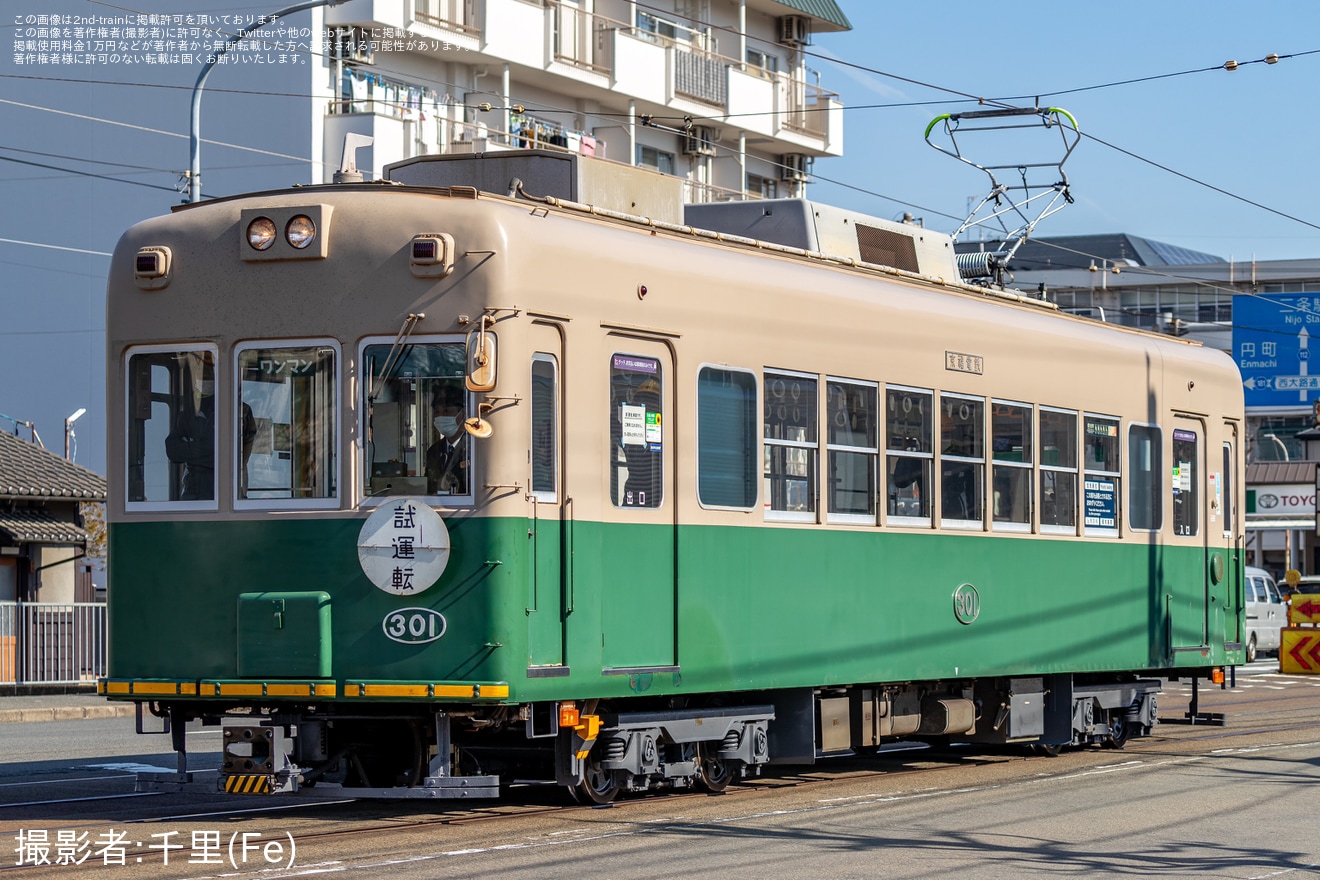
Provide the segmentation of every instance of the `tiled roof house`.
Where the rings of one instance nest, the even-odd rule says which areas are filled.
[[[93,600],[93,589],[87,567],[79,562],[88,540],[80,511],[80,502],[105,502],[107,485],[104,477],[11,434],[0,432],[0,601],[72,602]]]

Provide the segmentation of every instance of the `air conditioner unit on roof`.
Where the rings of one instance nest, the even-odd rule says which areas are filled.
[[[683,154],[688,155],[695,155],[708,156],[716,154],[713,129],[706,126],[695,126],[683,135]]]
[[[807,182],[810,168],[810,158],[804,154],[796,153],[782,155],[780,164],[781,170],[781,180],[789,182]]]
[[[779,43],[787,45],[807,45],[810,41],[810,20],[807,16],[793,15],[779,17],[780,31]]]

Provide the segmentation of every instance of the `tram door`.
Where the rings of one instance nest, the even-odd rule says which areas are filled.
[[[1210,524],[1206,515],[1211,492],[1205,423],[1198,419],[1179,417],[1175,419],[1172,441],[1172,522],[1174,534],[1181,538],[1197,538],[1195,556],[1177,565],[1178,576],[1172,591],[1173,644],[1175,648],[1203,647],[1208,644],[1211,566],[1208,561],[1212,545],[1209,534],[1223,530],[1218,519]],[[1180,542],[1183,549],[1188,547],[1188,542]]]
[[[539,667],[551,669],[564,666],[565,588],[567,577],[565,542],[567,538],[569,504],[563,464],[563,339],[559,325],[533,323],[532,328],[532,350],[528,396],[530,417],[528,492],[530,508],[528,531],[530,564],[527,601],[529,669]]]
[[[1221,579],[1218,590],[1222,599],[1221,608],[1241,609],[1244,605],[1243,586],[1243,537],[1238,523],[1237,494],[1240,484],[1237,470],[1238,426],[1233,422],[1225,422],[1222,446],[1222,470],[1216,485],[1212,506],[1217,502],[1219,518],[1218,529],[1212,527],[1211,536],[1220,538],[1223,560]],[[1228,642],[1243,642],[1245,635],[1241,628],[1241,614],[1235,612],[1225,621],[1224,640]],[[1212,560],[1212,579],[1215,573]]]
[[[668,668],[675,663],[676,565],[675,429],[675,382],[671,350],[663,342],[620,335],[609,336],[601,368],[609,372],[608,410],[600,413],[602,428],[608,423],[604,484],[607,493],[601,533],[601,599],[603,664],[607,671]]]

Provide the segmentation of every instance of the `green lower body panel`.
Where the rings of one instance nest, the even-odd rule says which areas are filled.
[[[508,682],[507,701],[738,691],[870,682],[1193,668],[1240,662],[1241,600],[1235,577],[1210,578],[1208,560],[1227,549],[1047,537],[823,526],[677,527],[467,517],[450,520],[452,555],[438,582],[401,597],[374,587],[355,555],[360,519],[322,519],[111,524],[110,676],[111,680],[212,681],[309,679],[334,684],[339,699],[354,682],[452,683]]]

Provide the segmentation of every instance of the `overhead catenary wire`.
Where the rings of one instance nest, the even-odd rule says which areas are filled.
[[[87,249],[41,243],[5,238],[0,238],[0,243],[22,245],[91,255],[112,257],[112,253]]]
[[[1285,293],[1269,293],[1243,288],[1225,286],[1223,282],[1217,282],[1198,277],[1160,270],[1154,267],[1125,265],[1121,268],[1124,274],[1148,276],[1153,278],[1170,280],[1208,288],[1216,292],[1264,300],[1289,311],[1307,311],[1296,306],[1280,301],[1274,297],[1294,295]],[[1296,335],[1294,331],[1283,329],[1245,326],[1231,321],[1198,321],[1197,324],[1206,324],[1231,331],[1235,326],[1263,333],[1290,336]],[[1053,242],[1037,239],[1035,244],[1052,248],[1097,260],[1110,260]],[[1103,306],[1107,311],[1112,310],[1122,314],[1142,318],[1150,318],[1150,312],[1121,307]],[[1053,271],[1087,271],[1075,267]],[[1071,286],[1062,289],[1072,291],[1081,291],[1081,287]],[[1123,288],[1109,288],[1110,292],[1120,292]]]
[[[1009,106],[1006,102],[1019,99],[998,99],[988,98],[922,81],[914,78],[879,70],[819,53],[809,52],[803,49],[804,56],[819,58],[832,63],[919,86],[938,90],[981,105]],[[1165,172],[1174,174],[1182,178],[1288,219],[1319,229],[1316,225],[1233,193],[1185,174],[1087,133],[1087,137],[1102,145],[1135,159],[1145,162]],[[1041,93],[1040,97],[1055,97],[1060,95],[1124,85],[1198,73],[1222,70],[1224,65],[1209,67],[1120,81],[1075,89]],[[828,178],[818,174],[812,174],[817,180],[846,188],[864,194],[918,209],[924,212],[957,220],[961,218],[904,200],[871,191],[861,187]],[[879,105],[861,105],[845,109],[852,111],[866,109],[877,109],[885,107],[929,105],[943,102],[902,102]],[[679,117],[657,116],[645,117],[649,127],[683,135],[685,130],[654,124],[657,119],[679,119]],[[772,116],[784,114],[793,111],[762,111],[764,112],[719,116],[717,121],[726,121],[737,116]],[[621,117],[625,114],[599,111],[588,115],[604,119]],[[1188,279],[1195,283],[1221,290],[1230,290],[1237,295],[1241,290],[1222,288],[1200,279]],[[450,102],[450,106],[458,106],[464,109],[489,109],[489,105],[468,105],[464,103]],[[535,108],[530,112],[577,112],[565,108]],[[457,84],[422,77],[421,80],[435,84],[458,87]],[[217,91],[252,94],[253,90],[239,90],[217,89]],[[1149,275],[1172,278],[1177,276],[1147,270]],[[476,94],[490,94],[498,99],[504,97],[493,93],[473,89]],[[1247,62],[1243,63],[1273,63],[1279,59],[1275,57],[1273,61]],[[655,9],[662,12],[669,12],[641,4],[638,7]],[[719,149],[734,153],[732,149],[714,145]],[[1295,54],[1304,55],[1313,53],[1307,52]],[[104,2],[100,5],[114,6]],[[291,94],[290,97],[305,97]],[[175,88],[189,88],[184,85]],[[1296,57],[1292,55],[1280,57]],[[261,94],[272,95],[267,92]]]
[[[914,78],[843,60],[828,54],[813,52],[800,48],[802,56],[817,58],[842,66],[922,87],[939,91],[981,104],[1003,107],[1009,107],[1017,98],[990,98]],[[1301,52],[1284,54],[1272,54],[1260,59],[1246,62],[1232,62],[1201,68],[1121,81],[1076,89],[1041,93],[1039,97],[1052,96],[1111,87],[1145,81],[1227,69],[1234,70],[1246,65],[1259,63],[1272,64],[1282,59],[1288,59],[1315,54],[1320,54],[1320,50],[1309,50]],[[1086,137],[1106,147],[1196,184],[1277,215],[1319,229],[1317,225],[1264,205],[1259,202],[1231,192],[1223,188],[1175,170],[1163,164],[1112,144],[1089,133],[1083,133]],[[917,206],[911,202],[871,192],[863,188],[837,182],[817,175],[823,181],[837,184],[846,188],[910,207],[948,217],[953,216]],[[687,18],[692,22],[710,29],[767,42],[729,26],[719,25],[700,19]],[[123,11],[145,14],[139,10],[102,0],[86,0],[90,2]],[[671,16],[671,11],[645,3],[637,3],[637,8]],[[622,114],[603,112],[588,114],[600,118],[619,118]],[[457,88],[457,84],[421,78],[425,81]],[[577,113],[566,108],[550,108],[549,112]],[[750,115],[769,115],[798,111],[766,111],[766,114],[745,114]],[[211,28],[218,35],[232,36],[220,30]],[[719,121],[732,117],[720,116]],[[672,119],[667,116],[654,118]],[[399,71],[390,71],[402,76]],[[307,53],[320,56],[321,53]]]
[[[946,93],[975,103],[1007,107],[1018,101],[1101,89],[1191,74],[1236,69],[1258,63],[1273,64],[1279,61],[1320,53],[1320,49],[1282,54],[1272,53],[1262,58],[1243,62],[1232,61],[1201,68],[1154,75],[1065,90],[1010,97],[987,97],[845,60],[827,53],[812,52],[800,47],[802,55],[871,74]],[[769,45],[780,45],[771,41],[726,25],[719,25],[700,19],[680,16],[693,23]],[[932,105],[943,102],[903,102],[845,107],[844,111],[853,110]],[[798,112],[824,112],[813,108],[798,110],[765,111],[745,114],[718,115],[719,120],[746,116],[772,116]],[[90,3],[137,14],[150,14],[141,10],[101,0],[85,0]],[[237,94],[283,95],[293,97],[315,97],[293,93],[276,93],[248,90],[211,89],[210,91],[231,91]],[[583,115],[599,118],[619,118],[627,115],[620,112],[594,111]],[[635,4],[637,8],[667,15],[674,15],[670,10],[640,2]],[[425,77],[417,77],[425,82],[459,88],[457,84]],[[580,112],[567,108],[548,107],[549,112]],[[316,53],[300,49],[295,52],[324,58],[324,53]],[[219,36],[234,36],[216,28],[206,28]],[[386,68],[378,68],[401,76],[416,75]],[[473,89],[477,93],[503,97],[493,92]],[[190,89],[190,86],[162,86]],[[677,119],[658,115],[654,118]]]
[[[1320,230],[1320,224],[1315,224],[1179,171],[1161,163],[1106,141],[1089,132],[1083,132],[1082,136],[1101,145],[1193,183],[1286,219]],[[0,103],[47,112],[174,137],[183,138],[188,135],[128,123],[4,99],[0,99]],[[880,193],[813,173],[814,178],[854,191],[957,221],[962,218],[906,200]],[[285,159],[301,163],[309,163],[332,167],[333,163],[211,139],[203,138],[203,143]],[[489,109],[488,105],[454,104],[467,109]],[[540,112],[574,112],[566,109],[545,108]],[[665,128],[652,124],[651,128],[679,132],[676,128]],[[649,119],[667,119],[679,117],[656,116]],[[591,114],[606,117],[613,114]],[[125,83],[125,85],[155,85]],[[733,150],[717,145],[720,149]],[[537,112],[537,107],[528,112]]]
[[[188,135],[183,133],[175,132],[69,111],[0,98],[0,103],[13,106],[71,117],[170,137],[187,139]],[[317,162],[313,159],[248,146],[204,138],[202,142],[218,146],[301,162]],[[333,163],[319,162],[328,165]]]
[[[1101,145],[1188,181],[1208,188],[1218,193],[1312,228],[1320,230],[1320,226],[1303,219],[1272,208],[1259,202],[1232,192],[1178,171],[1168,166],[1111,143],[1088,132],[1084,135]],[[1022,98],[985,98],[955,89],[951,89],[922,81],[914,78],[879,70],[819,53],[800,50],[808,57],[819,58],[836,64],[926,88],[936,89],[957,97],[980,104],[1001,105],[1005,102],[1017,100]],[[1040,97],[1054,97],[1081,92],[1122,86],[1162,79],[1225,70],[1225,64],[1130,79],[1072,89],[1041,93]],[[960,218],[910,202],[817,174],[812,174],[818,181],[843,187],[863,194],[917,209],[929,214],[945,217],[955,220]],[[938,102],[902,102],[887,104],[859,105],[843,108],[850,112],[860,110],[942,103]],[[1290,58],[1313,54],[1319,50],[1296,53],[1234,64],[1231,69],[1249,64],[1273,63],[1281,58]],[[1176,278],[1181,277],[1151,270],[1147,267],[1128,267],[1125,271],[1145,273],[1155,277]],[[1237,295],[1244,292],[1235,288],[1223,288],[1200,279],[1186,278],[1189,282],[1220,290],[1230,290]],[[112,180],[116,178],[41,165],[37,163],[27,163],[71,173],[80,173],[89,176]],[[549,106],[545,108],[535,108],[531,111],[574,113],[569,109]],[[606,112],[587,114],[598,119],[617,118],[622,115]],[[758,113],[737,115],[754,116],[770,116],[783,114],[792,111],[766,111]],[[246,90],[216,89],[216,91],[229,91],[242,94],[279,94]],[[266,152],[270,155],[279,155],[292,161],[309,162],[315,160]],[[466,110],[477,109],[481,107],[452,101],[451,106],[457,106]],[[237,145],[207,140],[209,143],[241,149],[250,149]],[[424,78],[422,80],[458,88],[456,84]],[[683,133],[675,129],[652,124],[655,129]],[[737,151],[716,144],[718,150],[732,154]],[[720,116],[717,121],[725,121],[735,117],[731,116]],[[476,89],[472,89],[476,94],[494,94]],[[127,9],[110,3],[101,3],[116,8]],[[658,116],[652,119],[668,119],[672,117]],[[191,88],[186,85],[173,88]],[[288,95],[292,97],[305,97],[301,95]],[[168,189],[164,187],[154,187],[160,189]],[[1103,259],[1093,255],[1094,259]]]
[[[139,181],[127,180],[119,177],[65,168],[45,163],[41,163],[4,156],[0,156],[0,161],[58,171],[73,175],[123,184],[177,193],[177,189],[173,187]]]
[[[81,114],[4,99],[0,99],[0,104],[11,104],[29,109],[41,110],[71,117],[114,125],[172,137],[187,138],[183,134]],[[835,180],[813,173],[814,178],[873,197],[882,199],[956,221],[962,219],[952,215],[908,201],[869,190],[863,187]],[[282,153],[203,138],[204,143],[257,153],[300,162],[313,162],[314,160]],[[55,169],[72,173],[112,180],[119,180],[105,175],[96,175],[89,172],[79,172],[68,169]],[[653,125],[649,127],[681,134],[681,129]],[[51,168],[55,166],[46,166],[0,156],[0,160],[36,165]],[[771,160],[760,160],[780,169],[785,168],[784,164]],[[137,184],[177,192],[177,189],[145,184]],[[732,148],[715,145],[720,149],[733,153]],[[471,105],[480,109],[483,105]],[[321,163],[328,166],[334,163]]]
[[[802,48],[800,52],[806,57],[817,58],[831,63],[918,86],[935,90],[969,101],[996,106],[1008,106],[1006,101],[1013,99],[990,98],[924,81],[916,78],[886,71],[844,60],[825,53],[812,52]],[[1316,225],[1248,198],[1175,170],[1168,166],[1119,147],[1088,133],[1088,137],[1102,145],[1193,183],[1296,222],[1319,229]],[[1259,60],[1180,71],[1074,89],[1051,92],[1042,92],[1040,96],[1055,96],[1074,92],[1106,88],[1163,78],[1230,69],[1257,63],[1273,63],[1280,59],[1292,58],[1319,53],[1320,49],[1303,52],[1268,56]],[[960,219],[953,215],[926,208],[909,201],[871,191],[859,186],[844,183],[816,174],[812,174],[817,180],[891,202],[952,219]],[[301,162],[307,162],[325,165],[331,164],[304,157],[291,156],[207,139],[205,143],[262,153]],[[571,109],[549,106],[539,112],[569,113],[603,119],[616,119],[624,114],[599,111],[583,114]],[[86,0],[91,3],[127,12],[146,14],[144,11],[102,0]],[[687,19],[712,29],[743,36],[735,29],[728,26],[716,25],[696,19]],[[407,74],[426,83],[461,88],[456,84],[427,77],[417,77],[413,74]],[[671,11],[639,2],[638,7],[671,16]],[[890,106],[910,106],[914,101],[905,104],[885,105],[860,105],[852,109],[876,108]],[[498,99],[504,97],[485,90],[473,89],[470,93],[492,95]],[[764,113],[747,115],[769,115],[793,111],[767,111]],[[315,56],[321,56],[321,53],[313,53],[307,50],[297,50]],[[223,30],[211,28],[216,34],[225,35]],[[472,105],[457,104],[465,109],[472,109]],[[406,74],[377,67],[401,76]],[[184,135],[166,132],[157,132],[180,137]],[[721,121],[729,117],[715,117],[712,121]],[[766,42],[749,34],[745,34],[751,39]],[[250,90],[234,90],[240,92],[247,92]],[[123,124],[107,120],[113,124]]]
[[[1083,132],[1083,136],[1104,146],[1181,178],[1257,208],[1320,231],[1320,225],[1286,213],[1196,178],[1089,134]]]
[[[938,91],[982,104],[1006,108],[1012,107],[1015,102],[1029,98],[1056,97],[1060,95],[1112,87],[1157,79],[1224,70],[1233,71],[1249,64],[1275,64],[1280,60],[1320,54],[1320,49],[1286,54],[1272,53],[1262,58],[1246,62],[1231,61],[1213,66],[1062,91],[1042,92],[1035,96],[1020,96],[1009,98],[992,98],[886,71],[801,48],[802,56],[815,58],[863,72]],[[1144,157],[1087,133],[1082,133],[1085,137],[1122,154],[1229,197],[1316,229],[1320,226],[1277,210]],[[702,21],[697,22],[713,29],[745,36],[735,29]],[[637,7],[662,12],[667,11],[639,2]]]
[[[1027,100],[1035,97],[1040,98],[1053,97],[1147,82],[1207,72],[1233,71],[1249,65],[1260,64],[1272,64],[1285,60],[1311,55],[1320,54],[1320,49],[1285,54],[1270,54],[1261,58],[1242,62],[1232,61],[1217,65],[1170,73],[1152,75],[1090,86],[1050,92],[1045,92],[1032,96],[1018,96],[1002,100]]]

